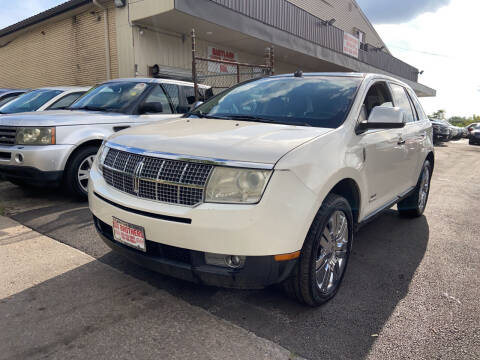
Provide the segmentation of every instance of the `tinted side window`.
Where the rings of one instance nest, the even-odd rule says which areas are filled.
[[[194,87],[186,86],[182,86],[186,102],[185,100],[185,102],[186,104],[191,106],[192,105],[195,103],[195,94]]]
[[[427,118],[427,116],[423,109],[422,105],[421,105],[419,100],[413,91],[409,90],[408,91],[413,102],[418,115],[419,119],[422,120]]]
[[[180,100],[179,89],[178,85],[174,84],[163,83],[162,85],[170,98],[172,105],[176,112],[182,112],[184,111],[179,111],[180,109]]]
[[[392,107],[392,97],[388,88],[387,84],[384,82],[375,82],[369,89],[365,97],[362,109],[362,113],[361,115],[365,118],[361,120],[366,120],[369,116],[374,107],[380,106],[384,106]]]
[[[84,92],[79,92],[77,93],[72,93],[67,95],[60,99],[50,106],[47,110],[53,110],[60,109],[68,107],[76,101],[80,96],[84,94]]]
[[[406,121],[409,122],[413,122],[415,118],[413,113],[412,110],[409,99],[407,96],[406,90],[401,86],[394,84],[390,84],[391,86],[392,91],[395,105],[404,111],[405,111],[406,115]]]
[[[172,112],[168,99],[165,93],[161,87],[157,84],[147,97],[144,102],[144,106],[148,106],[152,109],[156,108],[159,109],[161,108],[161,111],[155,111],[155,113],[171,114]],[[149,113],[153,113],[153,111],[149,111]]]

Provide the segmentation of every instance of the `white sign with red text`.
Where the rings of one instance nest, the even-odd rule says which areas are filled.
[[[343,48],[343,52],[348,55],[358,58],[359,54],[360,41],[357,37],[351,34],[345,32],[344,35]]]
[[[234,62],[238,62],[238,54],[229,50],[224,49],[216,47],[208,46],[208,58],[216,60],[229,61]],[[236,66],[225,64],[213,62],[208,62],[208,72],[220,73],[233,74],[237,72]]]

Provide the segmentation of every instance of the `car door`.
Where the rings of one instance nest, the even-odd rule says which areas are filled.
[[[381,130],[369,130],[363,133],[357,135],[358,144],[363,150],[364,161],[363,172],[367,189],[368,196],[367,200],[366,213],[371,214],[396,200],[398,195],[403,187],[402,182],[404,181],[402,177],[405,165],[406,154],[404,146],[400,143],[403,135],[403,129],[383,129]],[[392,101],[392,96],[389,88],[385,80],[372,83],[364,98],[362,109],[358,122],[366,121],[374,107],[379,106],[393,106]]]
[[[394,104],[396,106],[403,110],[405,114],[406,125],[402,130],[402,135],[399,143],[402,147],[405,154],[404,160],[401,166],[401,170],[399,174],[400,187],[399,191],[399,195],[403,195],[414,187],[417,181],[417,176],[416,174],[418,166],[421,136],[421,129],[417,114],[410,99],[406,89],[401,85],[391,82],[390,85],[392,92]]]
[[[417,165],[416,170],[414,173],[414,181],[416,176],[418,177],[423,166],[423,164],[429,151],[431,143],[433,142],[433,131],[430,120],[423,109],[415,93],[411,89],[407,89],[407,93],[408,93],[412,101],[413,107],[417,114],[418,122],[416,122],[417,140],[418,147],[417,152]]]
[[[148,122],[165,120],[181,116],[181,114],[175,114],[171,104],[163,88],[160,84],[156,84],[153,88],[138,107],[139,115],[135,122],[135,125]]]

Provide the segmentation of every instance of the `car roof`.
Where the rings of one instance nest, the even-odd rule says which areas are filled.
[[[91,87],[87,87],[71,86],[54,86],[50,87],[43,87],[35,89],[33,90],[59,90],[65,92],[70,91],[74,92],[75,91],[87,91],[92,88]]]
[[[380,79],[388,81],[392,81],[398,83],[399,83],[408,88],[410,88],[409,85],[396,78],[387,75],[375,73],[368,73],[346,72],[308,72],[306,73],[302,73],[302,77],[341,77],[358,78],[362,78],[366,80],[375,79]],[[289,73],[287,74],[275,75],[269,78],[275,78],[296,77],[295,73]]]
[[[192,82],[190,82],[172,79],[162,78],[121,78],[117,79],[113,79],[102,83],[128,82],[143,83],[167,83],[179,85],[189,86],[193,86],[195,84]],[[210,88],[210,86],[199,84],[197,85],[201,88]]]
[[[0,89],[0,95],[7,95],[13,93],[24,93],[30,91],[30,89]]]

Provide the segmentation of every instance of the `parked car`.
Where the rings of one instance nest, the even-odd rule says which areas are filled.
[[[474,123],[476,124],[472,124],[468,127],[469,135],[469,144],[472,145],[480,145],[480,124],[478,123]]]
[[[452,125],[451,124],[452,134],[452,140],[459,140],[463,138],[463,128]]]
[[[432,119],[434,118],[430,119],[430,120],[432,124],[433,132],[433,139],[434,143],[438,143],[447,142],[452,138],[452,132],[451,132],[449,124],[444,121],[437,119]]]
[[[48,111],[4,116],[0,118],[0,175],[19,185],[34,185],[39,186],[64,184],[76,195],[86,198],[89,171],[95,155],[103,140],[114,132],[140,124],[177,117],[188,111],[195,100],[193,84],[171,80],[151,79],[117,79],[102,84],[90,91],[65,110]],[[200,92],[203,97],[211,95],[211,89],[205,86],[200,86]]]
[[[0,89],[0,107],[11,101],[21,95],[25,93],[30,90],[24,89]]]
[[[63,109],[69,106],[91,88],[89,87],[49,87],[47,88],[42,88],[30,91],[24,94],[19,96],[15,99],[0,107],[0,114],[11,114],[28,112]]]
[[[426,206],[434,164],[432,126],[412,89],[394,78],[372,74],[297,74],[274,76],[245,83],[221,93],[182,118],[129,129],[113,135],[102,145],[90,174],[89,201],[96,228],[107,245],[133,261],[158,272],[210,285],[238,288],[260,288],[282,282],[286,290],[300,301],[312,305],[318,305],[332,298],[339,288],[350,256],[355,229],[396,204],[401,215],[412,217],[422,216]]]

